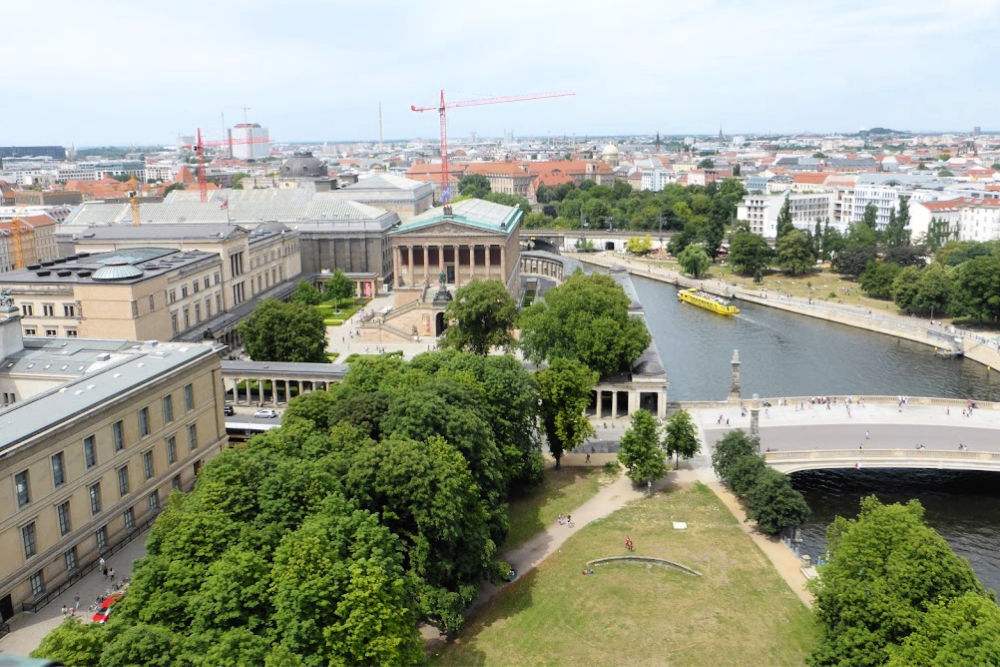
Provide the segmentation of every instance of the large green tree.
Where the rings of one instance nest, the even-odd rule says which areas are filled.
[[[897,264],[892,262],[878,261],[872,261],[859,278],[859,283],[865,294],[871,297],[881,299],[891,299],[893,282],[902,268]]]
[[[689,459],[697,454],[700,449],[700,443],[697,436],[697,430],[688,411],[683,409],[677,411],[668,418],[665,426],[663,446],[668,456],[675,456],[676,468],[679,468],[680,458]]]
[[[810,514],[809,508],[802,494],[793,488],[788,476],[771,468],[764,467],[757,476],[752,486],[747,492],[747,516],[757,522],[760,530],[771,535],[777,535],[787,529],[800,525]]]
[[[766,240],[761,236],[748,231],[742,231],[733,234],[730,243],[728,260],[735,271],[745,276],[751,276],[767,268],[771,259],[772,251]]]
[[[284,303],[275,299],[265,299],[248,318],[239,324],[238,329],[248,355],[256,361],[326,362],[326,332],[322,316],[316,309],[300,303]]]
[[[885,231],[885,238],[887,246],[894,247],[903,246],[909,244],[911,233],[909,227],[910,216],[909,211],[908,197],[902,195],[899,200],[898,211],[891,217],[890,222]]]
[[[95,665],[99,663],[106,639],[105,627],[98,624],[85,624],[74,618],[68,618],[44,637],[36,649],[31,652],[31,657],[57,660],[66,665]]]
[[[483,198],[492,191],[489,181],[484,175],[478,174],[467,174],[459,181],[458,188],[460,196],[475,198]]]
[[[290,298],[292,302],[301,303],[305,305],[317,305],[322,302],[323,296],[309,280],[302,280],[298,282],[295,290]]]
[[[819,637],[810,662],[815,665],[880,665],[887,662],[893,647],[902,644],[910,635],[924,627],[925,616],[939,604],[968,593],[986,597],[987,593],[977,580],[967,560],[957,557],[940,535],[924,524],[924,511],[919,502],[885,505],[873,496],[862,499],[857,519],[836,518],[828,530],[828,557],[819,577],[811,582],[816,598],[815,610],[819,625]]]
[[[790,198],[787,194],[777,216],[777,222],[776,238],[778,242],[789,233],[795,229],[792,220],[790,209]]]
[[[575,359],[602,375],[629,370],[633,361],[648,347],[651,337],[642,319],[630,316],[628,309],[630,302],[623,289],[609,276],[595,273],[588,275],[578,272],[570,276],[563,285],[549,290],[544,297],[522,312],[521,321],[521,345],[526,357],[536,363],[562,358]]]
[[[634,484],[644,483],[650,484],[661,477],[666,472],[666,453],[660,441],[659,426],[655,417],[646,410],[639,410],[632,414],[630,426],[621,437],[618,458],[626,469],[627,474]]]
[[[514,341],[512,333],[517,321],[518,313],[515,302],[501,282],[496,280],[474,280],[457,289],[455,297],[446,308],[446,317],[454,323],[446,329],[440,343],[442,347],[469,351],[483,356],[496,347],[509,347]]]
[[[324,284],[324,296],[339,305],[339,302],[354,295],[356,287],[354,281],[349,278],[338,268],[329,279]]]
[[[986,320],[993,321],[1000,320],[1000,255],[977,257],[959,265],[955,271],[953,310],[954,314],[972,317],[980,321]]]
[[[886,664],[892,667],[964,667],[970,665],[1000,665],[1000,610],[995,601],[984,595],[973,592],[969,592],[932,605],[922,618],[917,628],[900,644],[886,647],[890,657]]]
[[[730,476],[730,469],[736,460],[743,456],[756,454],[758,446],[750,437],[740,430],[732,430],[713,446],[712,461],[713,468],[719,478],[727,483]]]
[[[784,234],[778,241],[775,254],[777,265],[786,273],[793,276],[800,275],[813,271],[815,267],[816,257],[812,243],[807,233],[794,229]]]
[[[707,271],[711,263],[711,259],[705,249],[699,244],[691,243],[684,248],[678,256],[678,262],[683,270],[688,274],[695,278],[702,277]]]
[[[594,430],[584,413],[591,400],[591,391],[598,379],[598,374],[575,360],[563,358],[555,358],[548,367],[535,374],[539,389],[541,419],[549,448],[558,469],[564,452],[573,450],[593,434]]]

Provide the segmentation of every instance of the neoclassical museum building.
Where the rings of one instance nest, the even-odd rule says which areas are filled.
[[[477,199],[469,199],[430,209],[391,230],[389,234],[392,255],[395,298],[395,309],[426,310],[438,316],[456,289],[474,280],[500,280],[516,299],[521,290],[519,229],[522,215],[521,209]],[[442,318],[436,317],[435,335],[440,333]]]

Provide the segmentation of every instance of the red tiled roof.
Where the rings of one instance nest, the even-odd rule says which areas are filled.
[[[793,175],[793,183],[813,184],[820,185],[824,184],[829,175],[824,173],[816,172],[798,172]]]

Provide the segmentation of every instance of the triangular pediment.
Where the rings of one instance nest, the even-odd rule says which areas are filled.
[[[409,230],[400,230],[392,235],[399,237],[424,237],[428,236],[441,237],[477,237],[488,236],[502,238],[507,236],[506,234],[454,221],[443,221],[422,226]]]

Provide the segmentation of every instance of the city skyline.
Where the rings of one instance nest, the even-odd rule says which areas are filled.
[[[933,7],[901,2],[807,6],[790,3],[668,2],[629,13],[593,3],[533,5],[516,0],[497,9],[446,2],[402,5],[386,2],[335,8],[318,0],[299,0],[280,9],[268,3],[173,3],[169,15],[120,2],[102,3],[100,11],[68,1],[8,8],[8,24],[25,28],[9,32],[0,48],[19,104],[10,104],[1,144],[168,144],[199,127],[209,139],[222,136],[222,115],[228,127],[246,119],[266,126],[275,142],[378,139],[380,102],[385,139],[438,138],[435,113],[413,114],[409,105],[435,106],[440,88],[450,100],[571,90],[573,97],[461,109],[449,114],[449,135],[595,136],[728,133],[852,132],[876,126],[915,131],[997,130],[990,113],[1000,102],[1000,91],[987,85],[999,50],[990,35],[1000,26],[1000,1],[966,0]]]

